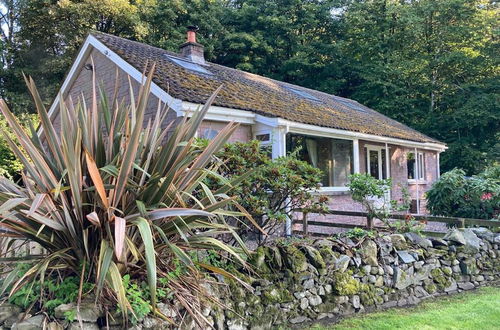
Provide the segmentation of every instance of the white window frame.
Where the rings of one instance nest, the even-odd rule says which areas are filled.
[[[391,178],[390,171],[390,165],[389,150],[390,148],[386,146],[372,145],[365,145],[366,153],[365,151],[366,163],[366,173],[369,174],[370,164],[370,151],[376,151],[378,154],[378,160],[379,174],[377,178],[378,179],[383,179],[384,173],[383,163],[382,156],[382,150],[385,150],[386,153],[385,158],[386,166],[385,173],[387,178]]]
[[[291,130],[286,132],[285,137],[286,139],[286,134],[290,133],[293,134],[297,134],[307,136],[314,138],[327,138],[331,139],[333,145],[334,141],[333,140],[343,140],[352,142],[352,155],[353,173],[359,173],[359,139],[353,139],[342,137],[324,135],[314,134],[307,134],[300,132],[296,132]],[[349,187],[345,186],[322,186],[318,189],[320,193],[324,193],[345,192],[349,192]]]
[[[414,179],[409,179],[407,174],[407,178],[408,182],[413,184],[418,182],[419,183],[426,183],[426,179],[425,160],[425,153],[423,152],[417,151],[417,155],[415,158],[414,167],[414,171],[416,178]],[[410,152],[407,153],[409,154],[415,154],[414,150]]]
[[[260,148],[267,147],[271,146],[271,151],[272,153],[273,143],[272,132],[271,130],[268,130],[264,131],[260,131],[255,133],[253,137],[254,140],[257,140],[257,136],[264,135],[268,135],[269,137],[269,139],[264,141],[258,140],[260,143]]]

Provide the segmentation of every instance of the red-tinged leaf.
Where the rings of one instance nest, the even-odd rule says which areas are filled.
[[[103,181],[96,164],[94,160],[87,150],[86,152],[85,150],[85,154],[87,165],[88,170],[93,182],[100,197],[105,208],[107,209],[109,206],[108,199],[106,195],[105,189]]]
[[[38,209],[46,195],[47,194],[37,194],[34,199],[32,203],[28,213],[27,216],[32,216]]]
[[[100,220],[96,212],[89,213],[91,214],[86,215],[86,217],[94,226],[99,227],[101,226]]]
[[[120,260],[123,251],[125,240],[125,236],[126,220],[123,218],[115,216],[114,218],[115,226],[114,224],[115,232],[115,253],[118,260]]]

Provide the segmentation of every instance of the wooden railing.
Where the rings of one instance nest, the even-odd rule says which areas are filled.
[[[464,228],[468,226],[477,226],[493,228],[500,228],[500,220],[491,220],[467,218],[449,217],[425,215],[405,214],[390,214],[388,219],[397,220],[406,220],[410,217],[415,220],[425,222],[432,222],[445,223],[450,226],[461,228]],[[304,209],[297,209],[296,212],[302,212],[302,219],[298,219],[291,222],[294,224],[302,224],[302,231],[295,231],[295,233],[301,233],[305,235],[309,234],[308,226],[315,226],[331,228],[361,228],[366,227],[366,223],[361,225],[359,224],[344,223],[320,221],[312,221],[308,219],[309,212]],[[365,212],[333,210],[329,210],[321,214],[336,215],[367,218],[369,213]],[[428,232],[424,231],[425,233],[436,234],[436,232]],[[375,228],[384,229],[383,225]]]

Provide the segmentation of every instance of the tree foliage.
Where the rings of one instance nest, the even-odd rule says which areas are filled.
[[[6,177],[12,180],[16,180],[20,178],[20,173],[23,167],[22,163],[16,156],[10,147],[7,140],[9,139],[18,145],[19,144],[15,136],[10,132],[8,130],[9,125],[3,116],[0,120],[0,131],[7,135],[7,136],[0,135],[0,176]],[[22,114],[17,117],[24,130],[29,131],[30,127],[34,127],[37,125],[35,116],[28,114]]]
[[[207,59],[221,64],[354,99],[448,144],[450,149],[440,158],[443,171],[461,166],[467,174],[479,173],[482,169],[500,159],[500,119],[498,85],[499,50],[497,22],[498,4],[487,0],[428,0],[408,1],[386,0],[184,0],[100,0],[2,0],[0,5],[2,30],[0,94],[15,111],[23,111],[30,102],[25,88],[19,81],[23,71],[39,78],[40,91],[46,104],[52,100],[79,46],[90,29],[111,33],[175,51],[184,40],[185,25],[200,25],[198,39],[205,47]]]

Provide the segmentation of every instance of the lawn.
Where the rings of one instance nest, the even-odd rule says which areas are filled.
[[[346,319],[335,325],[326,325],[318,324],[313,326],[310,330],[367,329],[416,329],[420,330],[429,329],[500,329],[500,288],[490,287],[464,294],[457,294],[424,302],[417,306],[412,308],[401,308],[384,311]]]

